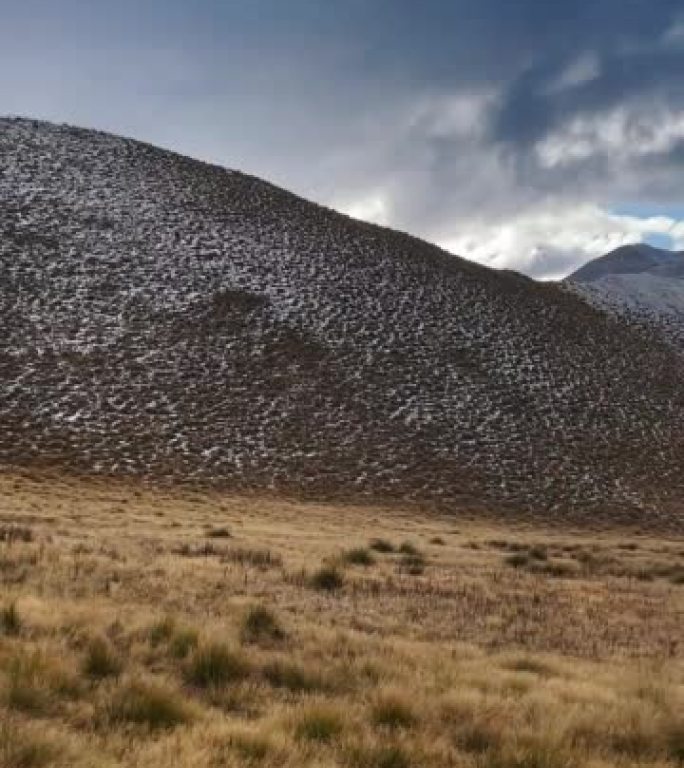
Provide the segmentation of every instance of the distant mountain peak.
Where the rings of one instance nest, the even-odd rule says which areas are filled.
[[[659,248],[643,243],[622,246],[613,251],[586,264],[571,275],[567,279],[574,282],[593,282],[609,275],[640,274],[646,273],[684,275],[684,252],[676,252]]]
[[[590,262],[566,279],[565,284],[595,306],[608,310],[622,319],[661,337],[678,351],[684,354],[684,252],[677,252],[656,248],[645,243],[625,246]]]

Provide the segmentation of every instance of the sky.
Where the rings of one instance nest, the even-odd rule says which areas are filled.
[[[589,260],[623,244],[640,241],[684,250],[684,5],[681,0],[142,0],[0,0],[0,114],[36,117],[121,133],[256,175],[346,213],[421,236],[457,254],[494,267],[515,269],[540,279],[559,278]]]

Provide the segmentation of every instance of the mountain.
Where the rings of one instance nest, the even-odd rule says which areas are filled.
[[[589,263],[567,278],[566,284],[594,305],[609,311],[629,323],[662,337],[677,350],[684,353],[684,252],[673,252],[655,248],[645,244],[625,246]]]
[[[0,460],[9,465],[53,465],[74,471],[122,474],[322,497],[418,500],[457,510],[467,505],[524,514],[551,514],[577,520],[616,519],[684,527],[684,361],[667,345],[647,338],[559,286],[539,284],[514,273],[488,270],[403,234],[350,219],[252,177],[195,161],[145,144],[92,131],[25,120],[0,120]]]

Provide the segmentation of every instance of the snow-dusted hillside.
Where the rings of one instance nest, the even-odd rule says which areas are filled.
[[[652,515],[681,527],[684,496],[684,401],[682,360],[665,346],[647,340],[562,289],[476,266],[413,238],[356,221],[311,204],[259,180],[116,137],[31,121],[1,120],[0,125],[0,383],[0,458],[7,463],[49,462],[89,471],[127,473],[326,495],[417,498],[456,506],[463,502],[509,507],[520,512],[551,510],[576,517]]]
[[[633,246],[626,246],[586,265],[568,278],[567,285],[596,306],[606,309],[627,322],[662,336],[677,350],[684,352],[684,254],[666,251],[641,244]]]

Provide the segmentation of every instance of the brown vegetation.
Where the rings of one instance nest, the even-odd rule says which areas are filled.
[[[0,528],[25,531],[0,540],[0,764],[1,768],[81,767],[226,766],[380,768],[598,768],[644,766],[675,768],[684,762],[684,666],[681,653],[683,541],[616,530],[595,532],[503,525],[394,509],[308,505],[115,483],[0,475]],[[207,543],[207,532],[230,531],[225,543]]]

